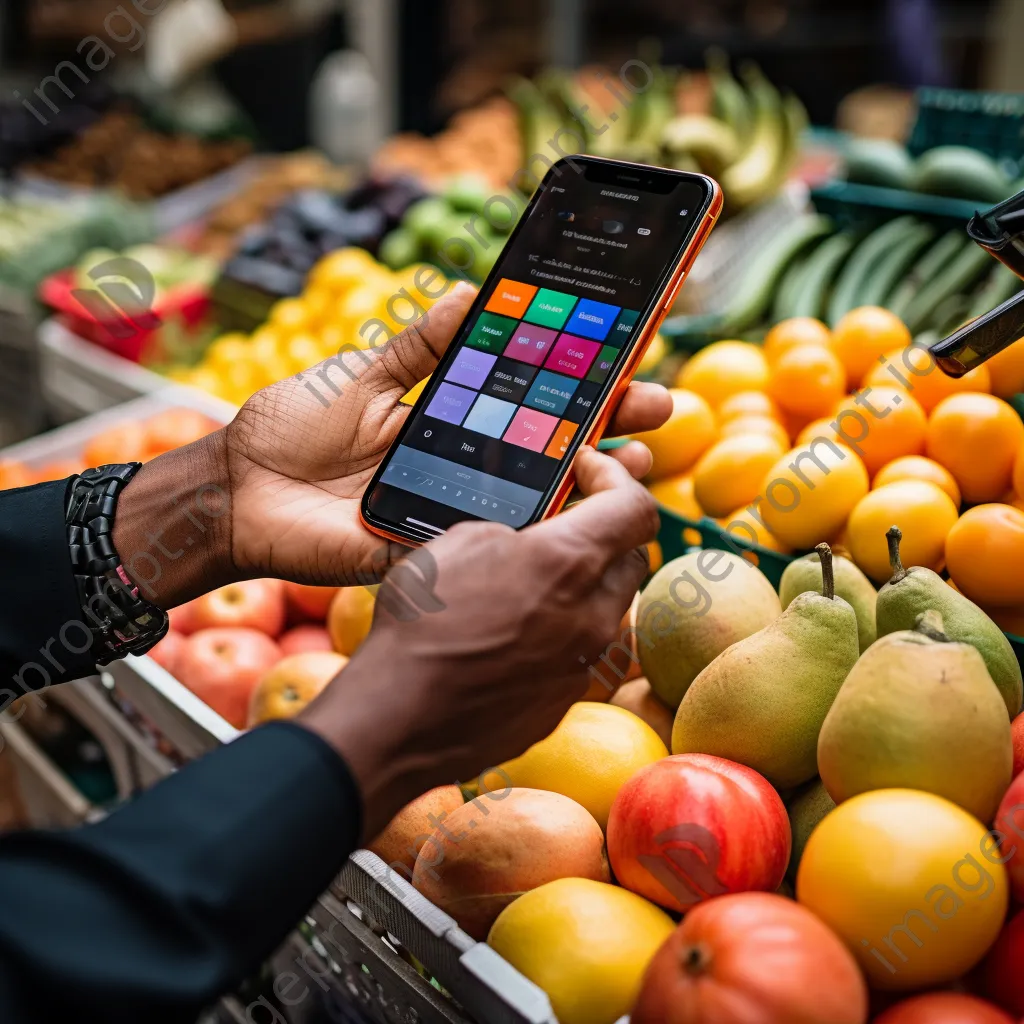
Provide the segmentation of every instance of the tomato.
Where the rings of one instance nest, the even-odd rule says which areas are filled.
[[[999,1009],[975,997],[951,992],[940,992],[920,996],[900,1003],[892,1007],[875,1019],[875,1024],[1014,1024],[1013,1020]]]
[[[986,959],[981,969],[982,989],[985,995],[1004,1009],[1020,1017],[1024,1016],[1024,909],[1006,925]]]

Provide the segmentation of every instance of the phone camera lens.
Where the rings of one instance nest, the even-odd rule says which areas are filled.
[[[571,211],[559,211],[557,215],[560,220],[568,222],[573,222],[575,219],[575,213]]]

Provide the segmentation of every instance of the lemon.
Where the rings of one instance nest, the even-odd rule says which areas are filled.
[[[316,264],[309,275],[309,285],[320,287],[336,293],[354,286],[366,278],[370,272],[377,268],[377,263],[367,251],[356,247],[347,247],[335,251],[327,255]]]
[[[1002,854],[982,823],[949,801],[935,795],[906,789],[872,791],[846,801],[825,817],[812,834],[801,859],[797,881],[797,899],[833,928],[856,956],[873,987],[891,990],[909,990],[942,985],[965,974],[981,959],[1000,933],[1008,903],[1008,870],[997,861]]]
[[[602,703],[578,702],[572,706],[552,734],[530,747],[523,755],[500,766],[510,778],[512,785],[553,791],[569,797],[584,806],[605,829],[612,803],[619,790],[639,769],[669,755],[666,746],[649,725],[627,710]]]
[[[645,971],[651,959],[675,928],[672,920],[664,911],[637,895],[619,887],[587,879],[567,878],[550,882],[520,896],[500,914],[491,929],[487,942],[496,952],[547,993],[560,1024],[612,1024],[630,1011],[639,993]]]

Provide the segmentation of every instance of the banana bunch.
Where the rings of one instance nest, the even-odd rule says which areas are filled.
[[[767,79],[756,65],[748,62],[740,71],[742,83],[733,76],[724,53],[713,49],[708,55],[708,73],[712,88],[712,115],[682,115],[665,124],[661,140],[664,162],[679,169],[698,169],[717,177],[722,186],[728,211],[736,211],[755,204],[775,194],[792,171],[799,153],[800,138],[808,122],[806,110],[793,94],[782,95]]]

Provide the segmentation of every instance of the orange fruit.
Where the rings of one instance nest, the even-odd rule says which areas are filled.
[[[849,516],[847,535],[847,546],[856,564],[872,579],[881,584],[892,576],[885,532],[894,524],[902,530],[901,555],[904,566],[920,565],[938,571],[944,564],[946,537],[957,520],[957,507],[947,493],[934,484],[923,480],[900,480],[872,491],[860,500]]]
[[[1022,445],[1015,459],[1012,474],[1012,483],[1013,493],[1007,498],[1003,497],[1007,504],[1016,504],[1022,494],[1024,496],[1024,445]]]
[[[34,476],[31,470],[20,462],[8,461],[0,463],[0,490],[12,489],[27,486],[34,482]]]
[[[758,497],[765,474],[787,449],[775,439],[757,434],[744,434],[720,440],[707,450],[697,463],[693,473],[695,499],[709,515],[717,517],[752,502]]]
[[[653,462],[649,476],[653,481],[683,473],[689,469],[718,436],[718,425],[715,415],[706,400],[696,393],[680,388],[670,390],[673,402],[673,411],[668,421],[656,430],[634,435],[634,439],[642,441],[651,451]]]
[[[835,354],[826,347],[814,345],[802,345],[787,349],[779,354],[771,364],[769,394],[785,411],[812,418],[821,416],[828,412],[846,391],[846,374],[842,364]]]
[[[723,424],[733,419],[753,416],[768,417],[775,419],[779,418],[779,410],[771,398],[764,391],[741,391],[731,395],[722,402],[717,411],[720,420]]]
[[[154,457],[201,439],[217,429],[219,425],[205,415],[197,411],[184,408],[173,408],[160,413],[146,421],[143,425],[146,436],[146,445],[149,457]]]
[[[786,410],[781,410],[781,417],[780,421],[790,437],[795,442],[796,438],[818,417],[793,413]]]
[[[262,677],[254,690],[250,701],[248,724],[251,727],[267,721],[292,718],[301,712],[341,671],[348,664],[348,658],[337,653],[325,651],[309,651],[283,658]]]
[[[1009,505],[992,503],[976,506],[966,511],[950,530],[946,542],[946,558],[949,574],[962,593],[972,600],[986,607],[1012,607],[1024,604],[1024,512]]]
[[[766,474],[760,490],[762,498],[759,508],[766,527],[784,544],[803,551],[835,537],[843,527],[851,511],[868,491],[869,481],[863,462],[855,453],[841,445],[818,444],[795,448],[784,455]]]
[[[1024,392],[1024,339],[1019,339],[1007,348],[990,358],[985,365],[989,372],[991,381],[991,392],[1001,398],[1008,399],[1018,393]]]
[[[692,472],[658,481],[650,485],[649,490],[656,500],[672,511],[686,518],[693,520],[700,520],[705,514],[694,496],[694,482]]]
[[[67,460],[60,460],[46,464],[36,471],[32,476],[31,483],[41,483],[62,480],[80,473],[84,467],[80,460],[69,459]]]
[[[834,421],[840,441],[857,451],[861,456],[870,473],[874,474],[890,461],[901,456],[919,454],[924,451],[928,419],[919,404],[903,388],[878,386],[865,389],[841,401],[834,409]]]
[[[898,458],[889,463],[878,472],[871,486],[876,489],[899,480],[909,479],[924,480],[934,484],[947,493],[958,508],[961,503],[961,494],[955,479],[949,471],[938,463],[924,456],[913,455]]]
[[[830,416],[826,416],[809,422],[798,434],[796,438],[796,444],[800,446],[808,444],[819,438],[825,438],[831,440],[840,440],[832,424],[834,419]]]
[[[327,627],[335,651],[347,657],[352,656],[369,633],[372,624],[378,587],[374,585],[345,587],[338,590],[330,605],[327,616]]]
[[[754,543],[761,547],[784,554],[791,550],[781,543],[764,525],[760,520],[760,506],[755,512],[749,507],[743,507],[717,520],[719,525],[738,540],[745,543]]]
[[[720,434],[722,438],[738,436],[746,434],[754,434],[770,437],[778,440],[782,450],[786,450],[790,445],[789,436],[786,430],[778,421],[766,416],[743,416],[728,421],[722,424]]]
[[[94,467],[113,464],[142,461],[146,454],[148,437],[145,427],[138,422],[128,422],[108,429],[94,436],[86,445],[83,452],[84,461],[87,466]]]
[[[909,392],[928,413],[943,399],[950,395],[966,392],[978,392],[987,393],[991,390],[988,366],[983,364],[975,368],[960,378],[949,377],[938,366],[926,347],[914,344],[905,348],[886,353],[863,380],[864,387],[875,386],[900,387]]]
[[[947,468],[957,481],[964,501],[970,504],[996,501],[1010,486],[1015,460],[1024,438],[1024,424],[1009,404],[991,395],[967,393],[951,396],[940,402],[933,412],[928,425],[926,446],[928,456]]]
[[[887,353],[910,345],[912,340],[909,331],[900,319],[889,311],[880,307],[864,306],[850,311],[842,317],[833,329],[831,347],[845,367],[849,386],[857,388],[879,358]]]
[[[717,409],[728,397],[749,390],[764,391],[768,383],[768,366],[761,348],[751,343],[729,340],[714,343],[699,351],[688,360],[680,370],[675,383],[680,388],[688,389],[704,398],[712,408]]]
[[[771,363],[781,354],[791,348],[806,345],[829,346],[832,336],[827,326],[820,320],[809,317],[793,317],[781,321],[769,330],[763,342],[763,348],[766,359]]]

